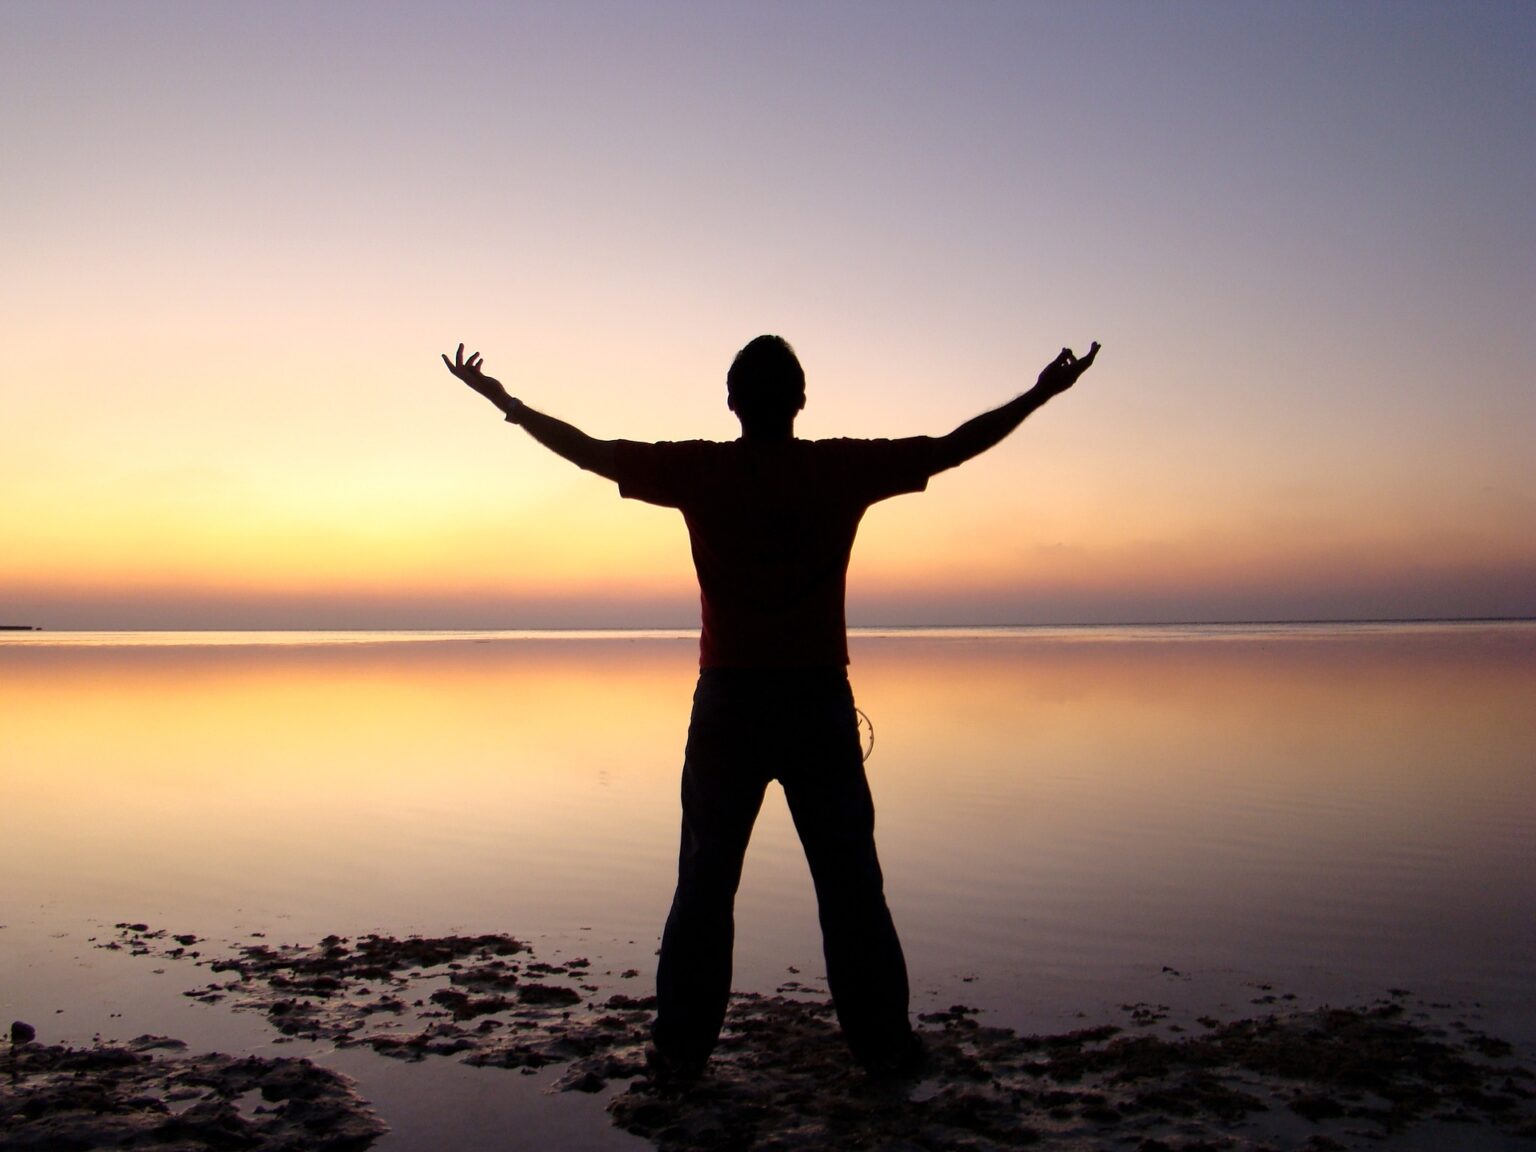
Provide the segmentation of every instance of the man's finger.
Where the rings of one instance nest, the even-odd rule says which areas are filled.
[[[455,356],[455,361],[458,366],[462,367],[464,345],[461,341],[457,348]]]
[[[445,352],[441,357],[445,365],[451,372],[455,370],[454,365],[447,357]]]

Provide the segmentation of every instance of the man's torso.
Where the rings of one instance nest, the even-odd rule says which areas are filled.
[[[774,443],[692,441],[654,444],[621,442],[618,457],[622,495],[680,509],[688,526],[702,602],[701,664],[706,667],[783,667],[840,666],[847,663],[844,606],[846,569],[860,520],[870,504],[897,494],[922,490],[932,472],[933,440],[922,437],[899,440],[792,440]]]

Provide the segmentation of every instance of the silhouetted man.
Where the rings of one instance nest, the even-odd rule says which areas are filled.
[[[679,877],[660,952],[654,1056],[659,1074],[686,1081],[703,1068],[721,1029],[730,992],[734,901],[749,836],[770,779],[780,780],[816,886],[829,985],[843,1034],[857,1059],[876,1074],[907,1072],[921,1063],[922,1051],[908,1020],[908,979],[901,947],[887,907],[873,836],[874,817],[846,671],[845,574],[858,524],[871,503],[925,488],[928,478],[995,446],[1046,400],[1070,388],[1095,359],[1097,343],[1079,360],[1067,348],[1042,371],[1033,389],[941,436],[887,440],[795,439],[793,424],[805,402],[804,373],[794,351],[780,336],[755,338],[738,353],[727,375],[728,405],[741,422],[738,440],[648,443],[596,439],[511,397],[460,344],[449,369],[543,445],[581,467],[617,482],[621,495],[681,510],[689,530],[702,604],[701,658],[683,769]]]

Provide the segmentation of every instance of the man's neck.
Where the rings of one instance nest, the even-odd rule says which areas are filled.
[[[743,425],[740,440],[755,445],[767,445],[789,443],[795,439],[793,419],[782,424],[773,424],[765,426],[755,425],[750,427]]]

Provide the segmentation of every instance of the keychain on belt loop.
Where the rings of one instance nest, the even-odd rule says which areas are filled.
[[[872,722],[866,713],[861,709],[855,707],[857,728],[862,750],[861,760],[866,763],[873,751],[874,743],[874,730]]]

